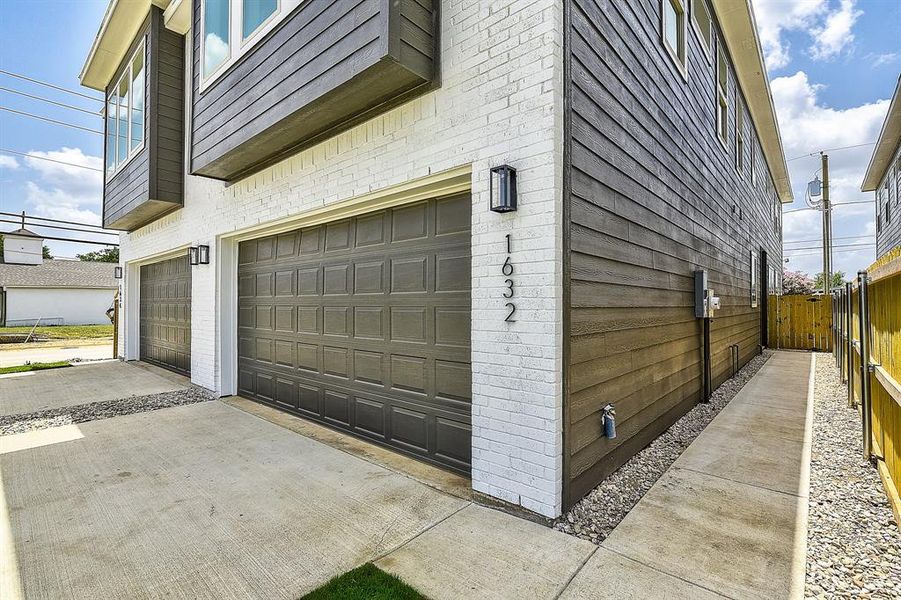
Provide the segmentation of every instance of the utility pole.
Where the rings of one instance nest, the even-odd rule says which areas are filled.
[[[832,251],[832,226],[830,200],[828,155],[821,151],[821,158],[823,178],[822,206],[823,216],[823,272],[824,276],[823,289],[824,295],[828,295],[831,291]]]

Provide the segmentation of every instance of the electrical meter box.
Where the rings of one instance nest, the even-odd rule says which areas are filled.
[[[720,298],[715,296],[712,289],[709,287],[707,273],[705,270],[698,270],[694,272],[695,280],[695,318],[712,318],[715,311],[720,308]]]

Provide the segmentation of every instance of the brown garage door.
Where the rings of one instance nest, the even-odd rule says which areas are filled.
[[[140,359],[186,375],[190,373],[191,333],[191,273],[188,258],[185,256],[142,266],[140,276]]]
[[[470,198],[466,196],[428,201],[239,244],[238,277],[239,390],[242,395],[291,411],[460,472],[469,473],[471,454],[470,281]]]

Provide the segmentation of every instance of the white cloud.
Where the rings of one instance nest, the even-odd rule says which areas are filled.
[[[771,85],[786,156],[790,159],[827,149],[858,145],[874,141],[878,135],[889,104],[887,99],[844,109],[835,109],[825,105],[817,95],[823,87],[811,83],[803,70],[793,75],[774,79]],[[833,215],[833,237],[868,235],[870,239],[862,239],[857,242],[872,241],[873,193],[860,193],[859,189],[873,149],[872,144],[861,147],[830,151],[830,193],[833,204],[864,201],[868,203],[836,206]],[[784,240],[821,239],[821,213],[814,211],[799,211],[786,214],[784,221]],[[803,207],[806,184],[820,169],[820,156],[816,155],[788,162],[796,202],[786,208],[791,210]],[[833,259],[836,269],[851,273],[869,265],[875,256],[872,248],[849,251],[837,248]],[[786,252],[793,257],[787,267],[813,273],[822,271],[820,255],[814,250]],[[836,240],[835,245],[845,245],[856,240]]]
[[[80,167],[89,167],[93,169],[102,169],[102,158],[85,154],[80,148],[63,147],[59,150],[51,151],[31,151],[27,153],[31,156],[25,158],[26,164],[40,175],[42,185],[61,190],[70,195],[81,198],[81,202],[100,204],[102,197],[103,176],[101,171],[91,170]]]
[[[798,32],[808,35],[812,41],[807,51],[814,60],[828,60],[837,56],[854,41],[853,26],[862,13],[856,6],[856,0],[841,0],[837,3],[826,0],[753,0],[756,20],[767,67],[771,71],[787,66],[791,60],[791,46],[785,38],[787,33]]]
[[[0,155],[0,168],[12,169],[13,170],[18,169],[20,166],[18,162],[14,157],[6,155]]]
[[[888,52],[879,54],[871,53],[867,54],[865,58],[871,61],[870,65],[873,69],[878,67],[892,64],[898,60],[901,56],[898,52]]]
[[[854,0],[841,0],[838,10],[828,15],[820,27],[814,29],[812,33],[814,41],[809,50],[811,57],[817,60],[829,60],[841,53],[854,39],[852,28],[857,19],[862,15],[862,11],[856,10]]]
[[[208,33],[205,39],[204,46],[204,73],[210,73],[224,61],[228,57],[229,49],[227,42],[214,33]]]

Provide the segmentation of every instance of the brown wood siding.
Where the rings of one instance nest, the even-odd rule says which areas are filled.
[[[106,91],[107,96],[126,68],[131,57],[142,41],[146,39],[144,147],[126,166],[104,183],[103,220],[105,227],[132,231],[178,208],[183,205],[184,159],[184,37],[164,28],[162,13],[157,7],[151,7],[145,22]]]
[[[701,328],[693,313],[693,270],[707,269],[710,284],[724,304],[712,325],[712,370],[715,387],[732,375],[732,345],[737,344],[741,365],[757,354],[761,340],[761,310],[750,306],[750,250],[765,251],[771,264],[781,265],[781,233],[774,219],[776,200],[749,115],[745,112],[744,173],[735,169],[736,81],[729,70],[729,139],[724,149],[715,129],[715,67],[689,23],[687,34],[687,81],[677,69],[660,40],[660,3],[656,0],[613,2],[601,0],[571,0],[567,3],[566,192],[565,324],[569,331],[565,344],[565,506],[575,502],[668,427],[700,399],[702,384]],[[617,406],[617,438],[603,438],[600,411],[608,402]],[[757,185],[752,187],[749,166],[754,146],[756,150]],[[766,295],[766,280],[760,280],[760,298]]]
[[[201,51],[200,2],[194,2],[194,30],[192,146],[192,173],[234,181],[339,131],[405,99],[415,90],[422,92],[435,77],[437,48],[435,39],[437,10],[433,0],[356,0],[352,2],[333,2],[329,0],[306,0],[231,67],[201,92]]]

